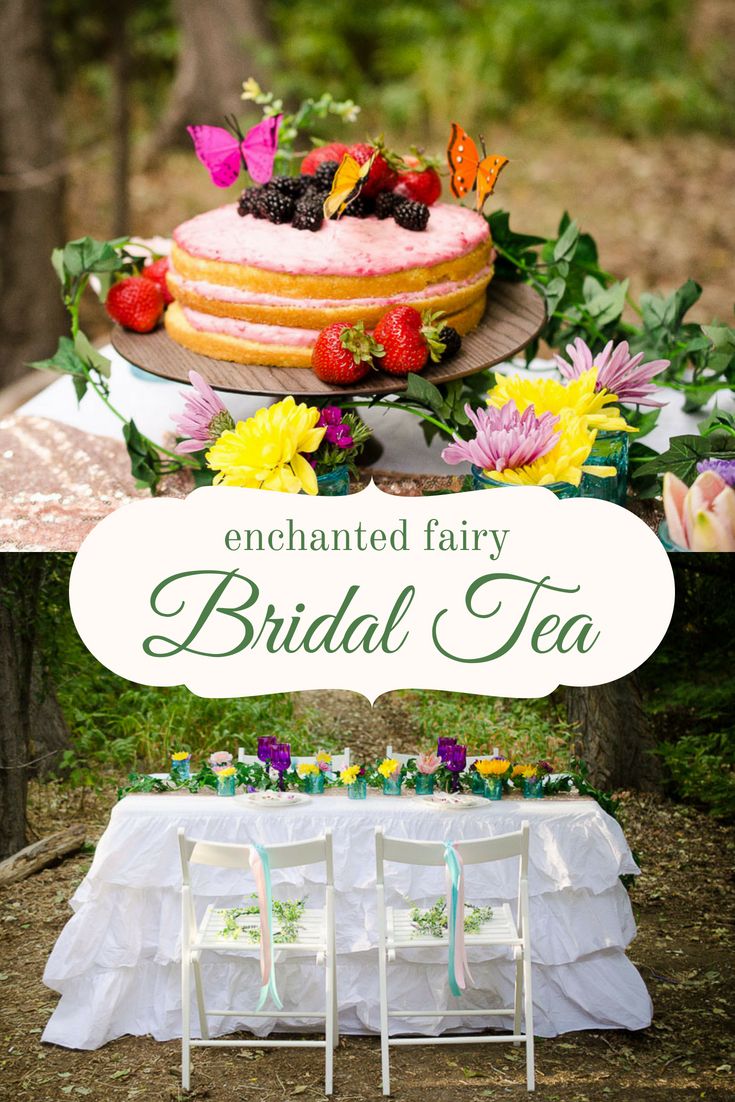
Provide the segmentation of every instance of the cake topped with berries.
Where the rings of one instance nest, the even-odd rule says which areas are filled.
[[[488,224],[481,214],[460,206],[438,202],[442,184],[435,169],[418,164],[397,172],[379,150],[365,143],[348,148],[336,143],[313,150],[302,162],[299,176],[274,176],[265,184],[246,188],[238,202],[198,215],[175,229],[167,283],[175,300],[166,313],[166,328],[175,341],[202,354],[232,362],[308,368],[320,330],[336,322],[359,323],[372,330],[392,307],[405,304],[433,314],[440,311],[444,323],[463,335],[477,325],[485,311],[487,286],[493,274]]]

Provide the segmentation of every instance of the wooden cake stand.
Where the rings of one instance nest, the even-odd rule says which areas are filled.
[[[215,389],[254,395],[322,399],[328,395],[376,396],[402,392],[406,387],[405,378],[374,372],[360,383],[348,388],[337,388],[318,379],[310,369],[244,365],[210,358],[186,349],[173,341],[162,327],[150,334],[139,334],[114,326],[112,343],[117,352],[135,366],[160,377],[187,383],[189,370],[195,370]],[[445,364],[431,364],[421,375],[435,384],[445,383],[477,373],[513,357],[537,336],[545,321],[545,307],[542,297],[527,284],[494,282],[489,285],[487,310],[478,327],[464,338],[460,352]]]

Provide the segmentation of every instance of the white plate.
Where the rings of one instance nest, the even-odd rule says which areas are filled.
[[[285,792],[268,790],[261,792],[257,792],[235,797],[238,802],[245,803],[252,807],[278,809],[299,805],[310,801],[311,797],[307,794],[287,791]]]
[[[431,796],[422,797],[424,803],[435,809],[446,810],[455,810],[459,811],[478,807],[484,805],[487,801],[482,797],[470,794],[452,793],[438,792]]]

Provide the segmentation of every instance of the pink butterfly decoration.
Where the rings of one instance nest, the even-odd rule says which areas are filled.
[[[271,179],[277,146],[277,135],[282,115],[267,117],[251,128],[242,140],[224,128],[206,125],[189,126],[187,129],[193,141],[197,157],[207,169],[214,184],[222,188],[229,187],[237,178],[244,163],[251,177],[256,183],[263,184]]]

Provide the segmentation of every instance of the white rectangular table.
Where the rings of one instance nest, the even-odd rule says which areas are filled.
[[[638,872],[620,826],[591,799],[504,800],[463,812],[437,811],[413,795],[396,798],[370,793],[366,801],[350,801],[343,790],[285,810],[265,810],[207,793],[126,796],[114,809],[89,872],[71,901],[74,913],[59,938],[47,965],[43,981],[62,995],[42,1039],[72,1048],[92,1049],[124,1034],[147,1035],[163,1041],[180,1036],[179,935],[181,878],[176,833],[181,825],[190,837],[233,842],[273,843],[314,836],[331,827],[334,836],[340,1030],[347,1033],[373,1033],[379,1030],[375,895],[374,827],[381,824],[387,834],[418,839],[457,840],[515,831],[526,817],[531,825],[530,873],[535,1032],[542,1037],[586,1028],[643,1028],[650,1024],[652,1009],[646,986],[624,951],[636,933],[631,907],[619,875]],[[445,950],[406,952],[390,969],[389,982],[393,997],[406,1005],[436,1008],[512,1005],[513,964],[507,949],[470,951],[470,961],[476,985],[457,1002],[448,991]],[[274,1027],[273,1019],[248,1019],[246,1010],[255,1006],[260,981],[257,945],[246,955],[228,953],[204,954],[204,985],[224,1008],[244,1008],[243,1017],[209,1021],[213,1036],[242,1028],[264,1036]],[[428,904],[445,891],[443,870],[389,866],[388,904]],[[467,870],[467,902],[485,905],[515,899],[518,872],[512,861]],[[310,961],[277,961],[278,987],[285,1006],[321,1006],[321,974]],[[195,886],[198,910],[218,899],[223,906],[237,906],[253,886],[238,871],[200,868]],[[284,870],[273,874],[275,898],[309,897],[310,905],[320,905],[323,888],[317,867],[311,870]],[[416,1021],[417,1031],[429,1034],[452,1028],[512,1027],[498,1018],[461,1020],[455,1017]],[[302,1031],[304,1023],[294,1020],[290,1028]]]

